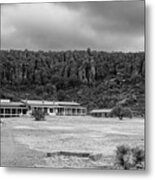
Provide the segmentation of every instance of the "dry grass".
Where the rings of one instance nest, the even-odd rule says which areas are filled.
[[[64,159],[67,157],[54,157],[48,158],[44,157],[45,162],[44,166],[57,167],[91,167],[109,165],[113,162],[109,160],[114,154],[115,150],[118,145],[126,144],[130,146],[139,146],[144,148],[144,119],[125,119],[122,121],[112,118],[96,118],[87,116],[85,117],[75,117],[67,116],[65,117],[46,117],[47,121],[41,122],[36,122],[31,118],[9,118],[4,120],[5,122],[2,128],[2,139],[4,144],[8,137],[4,135],[6,131],[10,131],[14,141],[27,147],[32,150],[45,153],[50,152],[64,151],[75,152],[103,153],[103,157],[100,161],[96,162],[88,162],[88,160],[82,160],[78,158],[68,157],[68,160]],[[2,157],[5,157],[5,152],[2,152]],[[74,165],[74,161],[76,162]]]

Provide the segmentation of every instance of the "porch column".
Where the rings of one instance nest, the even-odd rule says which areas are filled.
[[[17,108],[15,108],[15,114],[18,115]]]
[[[63,114],[65,117],[66,113],[66,109],[64,107],[64,111]]]
[[[66,114],[67,116],[68,114],[68,108],[65,108]]]
[[[87,114],[86,113],[86,110],[84,109],[82,109],[83,115]]]
[[[5,109],[4,107],[3,112],[4,118],[5,116]]]
[[[77,115],[77,109],[75,107],[75,115]]]
[[[10,116],[13,116],[12,108],[10,108]]]
[[[75,115],[78,115],[78,109],[76,107],[75,111]]]
[[[65,109],[67,110],[67,115],[69,115],[69,108]]]
[[[80,109],[80,115],[82,115],[82,109]]]
[[[69,111],[69,115],[71,115],[71,109],[70,107],[68,113]]]
[[[77,107],[77,115],[79,115],[79,109]]]

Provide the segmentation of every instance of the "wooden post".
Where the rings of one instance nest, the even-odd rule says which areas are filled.
[[[13,116],[12,109],[11,107],[10,110],[10,116]]]
[[[18,113],[17,112],[17,108],[15,108],[15,115],[16,117]]]
[[[64,110],[63,114],[65,117],[66,114],[65,109],[66,111],[65,107]]]
[[[75,113],[76,117],[78,113],[77,111],[77,108],[75,108]]]
[[[4,107],[3,114],[5,118],[5,109]]]
[[[80,109],[80,115],[83,115],[82,109]]]

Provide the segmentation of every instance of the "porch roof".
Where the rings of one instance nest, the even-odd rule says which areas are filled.
[[[62,101],[52,101],[38,100],[21,100],[22,102],[28,105],[33,106],[37,106],[35,105],[40,106],[53,106],[57,105],[58,106],[80,106],[80,104],[76,102],[72,102]]]
[[[110,113],[112,109],[95,109],[90,112],[91,113]]]
[[[0,102],[0,107],[26,107],[24,103],[20,102]]]

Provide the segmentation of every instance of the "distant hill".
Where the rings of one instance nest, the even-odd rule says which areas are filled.
[[[62,51],[58,52],[50,51],[49,52],[39,51],[35,52],[26,50],[22,51],[16,50],[12,50],[8,51],[2,50],[0,54],[0,76],[1,88],[0,90],[1,98],[9,98],[13,100],[18,100],[22,98],[54,100],[71,101],[73,100],[78,102],[85,106],[90,110],[94,108],[111,108],[118,104],[129,107],[134,111],[134,115],[138,116],[139,115],[143,116],[145,112],[145,52],[130,53],[114,52],[92,51],[88,48],[87,50],[79,51],[80,50],[70,51]]]

